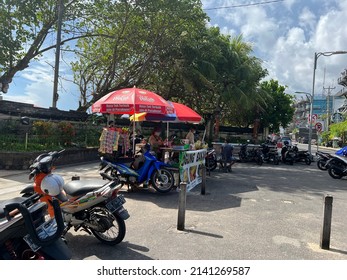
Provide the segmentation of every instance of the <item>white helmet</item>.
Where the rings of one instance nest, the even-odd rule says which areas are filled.
[[[45,193],[51,196],[56,196],[60,194],[63,189],[64,184],[64,180],[62,177],[62,176],[55,174],[50,174],[46,176],[45,176],[41,183],[41,190]]]

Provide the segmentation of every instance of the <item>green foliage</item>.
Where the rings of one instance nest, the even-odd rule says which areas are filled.
[[[81,94],[80,110],[85,111],[94,102],[112,90],[136,85],[157,92],[165,98],[187,104],[201,114],[218,114],[221,124],[248,126],[253,123],[255,118],[260,118],[262,125],[269,125],[275,130],[278,125],[286,125],[290,112],[285,106],[288,102],[280,86],[273,88],[264,85],[260,86],[261,81],[267,74],[267,70],[262,68],[260,60],[252,55],[252,45],[244,40],[242,35],[232,37],[221,34],[218,27],[207,27],[208,18],[202,7],[201,0],[188,0],[166,1],[159,0],[137,1],[120,1],[100,0],[90,1],[64,0],[64,16],[62,30],[62,43],[72,41],[76,44],[63,44],[64,50],[74,51],[77,59],[72,65],[75,83],[79,86]],[[24,2],[19,0],[4,0],[0,5],[0,31],[3,35],[0,39],[0,79],[11,79],[17,72],[26,68],[31,60],[39,57],[42,53],[56,46],[47,41],[49,33],[55,34],[57,24],[56,1],[29,0]],[[57,131],[42,123],[37,125],[37,133],[50,139]],[[69,143],[73,131],[71,127],[65,139],[59,139],[63,143]]]
[[[91,123],[75,123],[75,124],[65,121],[60,122],[42,121],[34,121],[31,129],[29,126],[27,134],[23,131],[19,131],[20,127],[19,122],[1,121],[0,124],[0,150],[19,151],[39,151],[76,147],[98,147],[101,128],[100,126],[96,126]],[[3,130],[9,127],[10,123],[13,130]]]
[[[34,134],[45,137],[52,137],[52,136],[54,133],[54,123],[49,121],[34,121],[33,124],[33,130]]]
[[[74,126],[69,122],[59,122],[57,125],[58,130],[57,130],[60,136],[60,140],[63,144],[65,146],[71,146],[72,142],[72,140],[76,134]]]
[[[55,35],[58,17],[57,8],[58,1],[54,0],[48,0],[44,1],[40,0],[3,0],[0,5],[0,82],[8,84],[12,82],[12,80],[17,73],[27,68],[32,60],[37,59],[45,52],[56,47],[55,42],[50,35]],[[64,4],[64,21],[62,25],[62,44],[80,37],[81,36],[92,36],[83,26],[83,17],[80,16],[84,11],[84,1],[72,0],[63,0]]]
[[[332,138],[330,131],[324,131],[321,133],[322,143],[323,144],[328,143],[329,140],[332,140],[333,136]]]
[[[334,137],[341,137],[347,130],[347,121],[342,122],[333,124],[332,123],[329,127],[330,133],[330,139],[332,139]]]
[[[279,85],[278,81],[272,79],[269,81],[265,81],[261,83],[261,89],[269,95],[266,99],[266,106],[264,110],[260,113],[260,117],[261,123],[264,127],[269,127],[271,132],[279,131],[280,126],[286,128],[292,120],[294,114],[293,101],[293,97],[289,95],[285,94],[286,86]]]
[[[99,0],[100,9],[96,9],[92,2],[84,8],[89,12],[85,13],[85,26],[89,31],[99,36],[81,38],[77,43],[81,51],[77,61],[73,65],[75,80],[79,85],[82,94],[80,110],[85,110],[94,102],[109,92],[116,89],[135,86],[157,91],[165,98],[170,98],[172,92],[183,92],[180,81],[175,79],[177,72],[182,70],[181,62],[182,58],[181,49],[183,42],[194,41],[194,34],[205,28],[206,14],[202,11],[201,2],[196,0],[166,1],[157,0],[145,1],[103,1]]]

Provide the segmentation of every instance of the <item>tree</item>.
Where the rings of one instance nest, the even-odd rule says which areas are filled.
[[[0,91],[6,93],[10,84],[16,73],[25,69],[33,59],[37,59],[45,52],[55,48],[55,44],[49,45],[47,38],[52,34],[54,34],[58,17],[56,9],[57,0],[40,1],[42,0],[30,0],[26,1],[18,0],[4,0],[0,5],[0,39]],[[79,15],[83,6],[79,1],[75,0],[65,1],[64,24],[64,31],[65,37],[62,44],[80,37],[81,33],[75,33],[77,30],[76,23],[79,19]]]
[[[232,122],[232,108],[236,107],[240,110],[248,110],[254,102],[259,104],[259,99],[255,100],[255,96],[258,94],[256,90],[261,79],[268,73],[261,67],[260,60],[251,55],[252,49],[249,43],[244,42],[242,36],[232,37],[221,34],[219,28],[213,27],[202,30],[196,34],[195,40],[184,41],[180,50],[181,57],[179,61],[179,67],[174,76],[176,82],[183,86],[182,90],[174,97],[200,109],[200,113],[208,113],[213,114],[218,112],[222,123],[228,123]],[[237,106],[241,102],[243,106]],[[184,95],[179,93],[184,91]]]
[[[196,31],[205,28],[206,15],[202,10],[200,1],[193,0],[169,1],[152,0],[148,1],[121,1],[114,3],[104,1],[101,9],[90,13],[88,28],[95,34],[106,33],[110,36],[99,38],[95,37],[83,38],[78,41],[78,46],[80,50],[77,61],[72,65],[75,75],[75,81],[80,86],[81,98],[80,110],[85,110],[97,100],[109,92],[120,88],[136,86],[156,91],[165,98],[170,98],[171,86],[167,81],[171,82],[180,59],[179,52],[182,41],[189,40]],[[104,18],[102,21],[94,20],[95,15],[97,19]]]
[[[259,113],[260,122],[263,127],[269,127],[270,132],[278,132],[280,127],[286,128],[292,120],[295,110],[292,105],[293,103],[293,97],[285,93],[286,86],[279,85],[278,81],[272,79],[269,81],[263,81],[260,86],[262,90],[268,93],[268,97],[266,99],[266,109]]]

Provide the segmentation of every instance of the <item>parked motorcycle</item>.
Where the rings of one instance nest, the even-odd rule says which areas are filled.
[[[329,160],[333,157],[332,154],[320,151],[315,152],[318,159],[317,160],[317,166],[320,170],[324,170],[324,171],[328,169],[327,164]]]
[[[141,154],[134,158],[112,161],[101,156],[100,170],[102,170],[112,178],[123,184],[127,185],[129,190],[133,190],[136,188],[141,188],[141,185],[146,188],[151,185],[157,192],[166,193],[173,189],[174,185],[174,177],[172,171],[170,170],[171,166],[157,159],[154,152],[150,151],[149,145],[146,145],[143,149]]]
[[[283,146],[281,150],[281,159],[283,163],[287,163],[291,165],[293,165],[295,161],[295,154],[293,150],[291,148],[288,141],[284,141],[283,144]]]
[[[60,175],[52,173],[53,165],[56,159],[60,157],[63,151],[58,152],[54,151],[49,153],[38,156],[30,167],[31,171],[29,178],[34,178],[34,185],[28,186],[21,191],[24,197],[34,193],[38,193],[42,195],[42,200],[50,204],[53,197],[58,198],[61,203],[60,205],[66,227],[63,233],[64,236],[69,229],[73,227],[75,231],[82,230],[94,235],[97,239],[106,244],[113,245],[120,243],[125,238],[126,229],[125,220],[129,218],[128,212],[124,207],[125,200],[123,196],[118,193],[122,186],[116,179],[105,183],[103,179],[95,180],[73,180],[65,184],[63,179]],[[50,216],[54,216],[54,214],[49,207]]]
[[[340,179],[345,176],[347,176],[347,157],[342,155],[335,155],[337,154],[331,156],[333,157],[329,160],[328,161],[326,165],[328,169],[328,172],[331,177],[335,179]]]
[[[248,147],[248,143],[244,143],[246,144],[242,144],[239,153],[239,158],[241,162],[255,162],[259,165],[262,165],[263,163],[263,157],[262,152],[260,148],[255,148],[249,149]]]
[[[262,145],[261,143],[261,149],[263,156],[264,163],[265,162],[272,163],[276,165],[278,165],[280,161],[280,158],[277,151],[277,147],[273,148],[268,144],[267,143],[263,143]]]
[[[61,235],[65,228],[58,200],[53,198],[52,205],[55,216],[55,218],[47,218],[47,204],[43,202],[39,202],[40,194],[34,194],[28,198],[18,197],[4,201],[0,201],[0,260],[67,260],[71,259],[71,253],[65,242],[62,240]]]
[[[213,149],[208,149],[205,159],[206,172],[207,171],[212,171],[216,169],[218,165],[217,156],[215,149],[211,148]]]
[[[298,145],[295,145],[290,148],[293,151],[294,155],[294,162],[304,162],[308,165],[310,165],[312,161],[311,162],[311,157],[310,153],[306,150],[302,150],[300,151],[297,146]]]
[[[205,161],[206,171],[211,171],[215,170],[218,166],[219,164],[219,169],[226,172],[231,172],[232,170],[232,165],[236,162],[236,158],[233,157],[233,146],[229,144],[224,144],[221,149],[221,154],[217,155],[215,149],[209,149],[205,158]]]

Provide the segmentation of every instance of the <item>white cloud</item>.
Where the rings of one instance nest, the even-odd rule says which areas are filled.
[[[52,107],[53,95],[54,71],[54,54],[48,53],[38,61],[30,63],[30,67],[18,73],[14,78],[10,86],[8,93],[3,95],[3,99],[13,101],[33,104],[33,106],[47,108]],[[59,98],[57,104],[57,108],[63,110],[73,110],[77,109],[79,96],[78,95],[78,88],[71,82],[67,82],[73,79],[71,71],[69,67],[66,63],[60,63],[59,70],[58,90]]]
[[[285,9],[292,10],[292,6],[298,1],[296,0],[285,0],[283,3],[283,5],[287,8]]]
[[[241,27],[241,33],[244,34],[244,38],[249,40],[252,42],[257,42],[257,48],[261,50],[271,48],[275,42],[276,36],[275,36],[278,30],[278,27],[274,19],[274,18],[268,16],[264,8],[262,7],[255,7],[247,9],[247,13],[244,14],[244,23]]]
[[[307,27],[311,30],[314,30],[316,22],[316,16],[308,7],[304,7],[300,14],[299,15],[299,25],[304,28]]]
[[[272,78],[277,79],[280,84],[289,86],[287,90],[290,94],[296,91],[311,91],[312,87],[313,64],[315,52],[347,50],[347,29],[345,25],[347,10],[347,1],[331,0],[309,0],[305,1],[293,0],[286,0],[281,2],[263,5],[233,8],[231,7],[252,3],[252,1],[230,0],[202,0],[203,6],[211,19],[210,25],[218,25],[224,34],[236,36],[242,33],[244,40],[251,43],[254,47],[255,55],[264,61],[264,65],[270,73],[267,79]],[[43,107],[50,107],[52,102],[54,53],[48,54],[38,62],[31,63],[29,68],[19,73],[14,79],[7,94],[3,95],[5,99],[31,103]],[[340,87],[335,81],[340,77],[340,72],[347,68],[347,54],[328,57],[320,57],[317,62],[316,81],[316,92],[321,92],[323,87],[324,69],[326,85],[336,86],[336,93]],[[78,105],[78,89],[73,84],[65,81],[59,91],[58,109],[76,109]],[[60,67],[60,75],[72,75],[68,66],[62,63]],[[230,7],[232,8],[212,9],[219,7]]]
[[[272,78],[277,79],[280,84],[287,85],[289,94],[298,91],[312,91],[314,53],[328,51],[347,50],[347,30],[345,26],[345,16],[347,12],[347,1],[324,0],[310,0],[306,1],[286,0],[285,1],[268,5],[252,6],[246,8],[224,9],[209,13],[213,24],[220,24],[224,30],[233,30],[233,34],[243,34],[246,41],[250,41],[254,47],[255,55],[264,61],[264,65],[270,73],[267,79]],[[323,88],[324,68],[325,70],[325,86],[334,84],[337,93],[340,86],[336,82],[340,74],[347,66],[347,55],[335,55],[330,57],[320,57],[317,62],[316,79],[316,93],[321,93]],[[240,4],[240,1],[233,1],[223,2],[216,1],[215,6],[224,6],[236,4]],[[208,3],[211,7],[211,1],[203,1]]]

